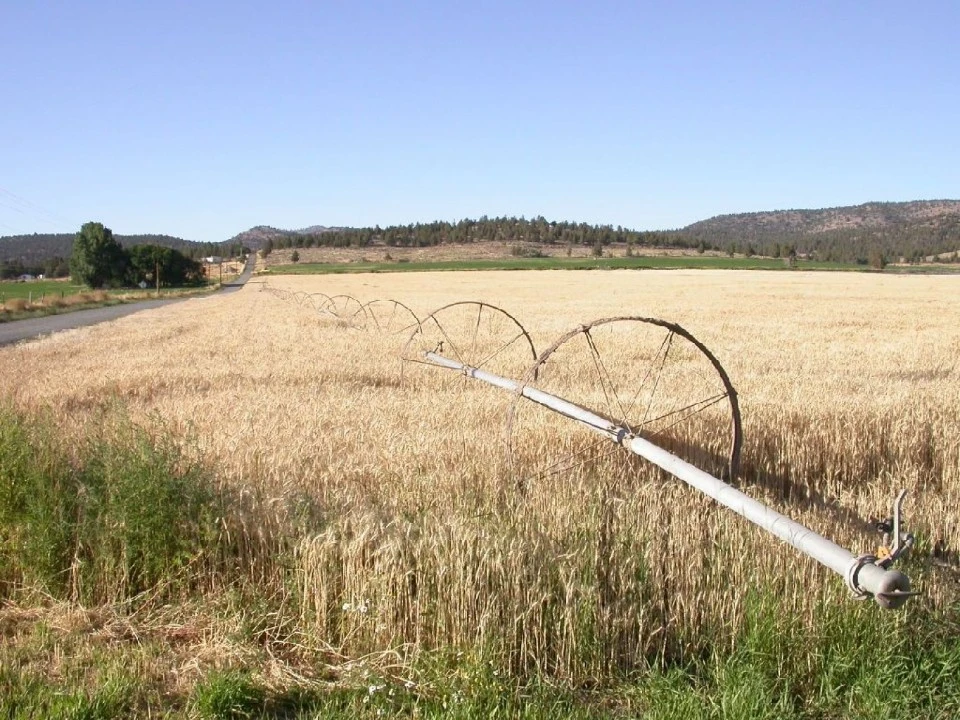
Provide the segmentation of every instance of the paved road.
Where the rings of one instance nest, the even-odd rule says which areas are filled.
[[[158,299],[78,311],[3,323],[0,323],[0,346],[61,331],[95,324],[115,319],[138,312],[182,301],[188,298],[176,298],[172,299]],[[224,283],[222,293],[234,292],[240,288],[249,280],[256,262],[256,257],[252,253],[243,272],[235,281]]]
[[[222,287],[226,289],[242,287],[250,278],[255,267],[256,263],[256,253],[250,253],[243,272],[237,278],[230,282],[224,283]]]

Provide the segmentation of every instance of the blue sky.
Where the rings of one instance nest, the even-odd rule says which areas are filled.
[[[313,224],[358,226],[501,215],[523,215],[652,229],[678,227],[716,214],[887,201],[960,197],[960,3],[846,2],[404,2],[54,2],[0,1],[0,234],[76,231],[85,220],[100,220],[119,233],[166,233],[201,241],[221,241],[257,223],[294,229]]]

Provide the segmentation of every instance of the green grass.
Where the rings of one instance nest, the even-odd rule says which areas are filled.
[[[28,299],[32,296],[35,301],[39,301],[43,295],[56,297],[73,295],[88,290],[82,285],[73,284],[69,281],[49,280],[27,282],[0,281],[0,303],[16,298]]]
[[[652,665],[627,677],[599,678],[593,686],[576,687],[544,677],[513,678],[479,656],[452,652],[426,653],[410,667],[388,675],[361,669],[323,679],[280,682],[265,673],[270,656],[253,646],[234,656],[226,667],[206,667],[191,688],[172,694],[163,687],[161,664],[150,678],[137,671],[138,654],[146,651],[135,642],[119,644],[78,660],[74,658],[77,640],[69,638],[62,644],[46,640],[47,653],[61,652],[55,679],[41,673],[26,649],[5,645],[0,652],[0,719],[59,717],[67,718],[136,717],[201,718],[205,720],[414,717],[440,719],[523,718],[536,720],[560,717],[584,720],[643,717],[652,720],[824,720],[843,717],[882,720],[896,717],[953,719],[960,713],[960,640],[946,628],[937,628],[934,622],[882,614],[876,609],[824,608],[824,620],[813,627],[798,627],[781,614],[776,597],[755,595],[758,609],[738,637],[735,651],[703,658],[687,665]]]
[[[945,275],[960,274],[960,265],[954,264],[919,264],[915,265],[906,265],[886,266],[885,272],[897,274],[938,275]]]
[[[709,256],[640,256],[636,257],[601,258],[515,258],[426,262],[363,262],[339,264],[327,263],[305,263],[270,266],[269,272],[275,274],[321,274],[484,270],[541,270],[648,269],[720,269],[785,270],[790,269],[784,260],[765,258],[736,258]],[[864,266],[847,263],[800,261],[795,268],[799,270],[866,270]]]
[[[28,299],[32,297],[34,302],[39,302],[43,296],[60,298],[92,291],[89,287],[68,281],[44,280],[28,282],[0,281],[0,303],[17,298]],[[161,287],[161,296],[208,291],[217,287],[217,283],[213,282],[206,286],[194,287]],[[132,295],[155,296],[157,290],[149,287],[143,290],[139,288],[113,288],[105,290],[109,295],[114,296]],[[229,279],[225,277],[225,282]]]
[[[117,602],[164,584],[174,588],[181,570],[216,547],[216,518],[222,516],[215,487],[200,467],[185,462],[174,445],[152,439],[145,432],[116,421],[90,430],[86,442],[68,452],[49,425],[28,420],[12,412],[0,410],[0,601],[14,587],[28,587],[56,600],[90,603]]]
[[[264,714],[267,695],[265,689],[252,678],[250,672],[242,670],[214,671],[203,679],[196,687],[193,694],[193,704],[201,718],[213,720],[249,718]]]

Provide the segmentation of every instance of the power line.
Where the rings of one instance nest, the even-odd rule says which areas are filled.
[[[37,204],[5,188],[0,187],[0,206],[24,215],[30,214],[37,218],[53,222],[60,228],[73,228],[75,224],[58,214],[48,210]]]

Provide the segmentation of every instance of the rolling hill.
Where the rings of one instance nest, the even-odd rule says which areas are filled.
[[[960,247],[960,200],[931,200],[906,202],[875,202],[852,206],[818,209],[786,210],[724,215],[697,222],[676,232],[681,235],[720,249],[734,248],[743,252],[749,247],[759,254],[767,255],[776,254],[788,246],[803,254],[811,254],[826,260],[852,260],[865,258],[872,252],[879,252],[891,258],[915,258],[956,252]]]
[[[795,254],[827,261],[866,263],[881,256],[887,260],[921,261],[935,258],[951,262],[960,247],[960,199],[904,202],[874,202],[856,206],[759,212],[717,216],[674,231],[638,231],[604,225],[548,221],[543,218],[483,218],[452,223],[440,221],[382,228],[336,228],[317,226],[297,231],[258,226],[236,236],[233,240],[261,248],[269,240],[272,247],[365,247],[388,246],[429,248],[441,245],[495,242],[502,254],[508,248],[534,252],[537,245],[588,245],[631,244],[637,247],[715,250],[732,254],[778,257]]]
[[[298,236],[313,236],[344,229],[342,228],[335,228],[319,225],[314,225],[297,230],[287,230],[265,225],[255,226],[232,237],[229,242],[236,243],[255,249],[259,248],[269,240],[275,241]]]

